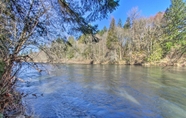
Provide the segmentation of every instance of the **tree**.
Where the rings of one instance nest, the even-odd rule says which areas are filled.
[[[131,26],[131,22],[129,17],[127,17],[126,21],[123,27],[125,29],[129,29]]]
[[[138,11],[138,7],[135,7],[131,9],[127,14],[128,18],[127,17],[127,22],[130,23],[131,28],[133,24],[134,24],[135,20],[141,17],[141,15],[139,14],[141,14],[139,10]]]
[[[118,40],[116,34],[115,28],[116,28],[115,24],[115,20],[116,19],[112,18],[108,32],[106,45],[107,47],[111,52],[111,54],[114,50],[114,60],[117,60],[116,50],[118,45]],[[112,53],[111,55],[113,55]]]
[[[100,31],[98,33],[101,37],[106,31],[107,33],[107,29],[105,25],[104,28]]]
[[[122,60],[123,54],[122,55],[123,49],[123,45],[125,41],[124,37],[125,37],[124,33],[124,29],[122,27],[118,27],[114,30],[116,30],[116,34],[118,41],[118,45],[119,49],[118,47],[119,55],[119,59]]]
[[[3,58],[2,61],[5,65],[4,66],[4,71],[0,80],[0,99],[3,99],[5,95],[10,93],[14,84],[17,79],[14,78],[21,67],[23,62],[27,62],[28,58],[30,61],[30,57],[27,55],[20,55],[23,53],[31,46],[38,48],[44,44],[49,44],[52,40],[52,38],[60,36],[65,33],[60,32],[65,32],[70,34],[74,34],[78,31],[89,34],[93,35],[96,31],[96,26],[91,26],[89,23],[94,21],[100,19],[107,17],[107,14],[115,10],[118,5],[119,0],[104,0],[100,1],[94,0],[84,1],[86,0],[81,0],[80,4],[75,0],[51,0],[53,1],[47,0],[46,1],[40,0],[4,0],[0,2],[0,19],[1,23],[0,32],[0,54]],[[0,109],[0,113],[2,113],[4,108],[5,108],[5,104],[3,104]],[[96,40],[96,38],[93,39]]]
[[[107,32],[107,28],[108,27],[104,26],[103,31],[106,32]]]
[[[36,46],[41,42],[36,42],[37,35],[38,36],[43,35],[47,32],[45,30],[47,26],[48,25],[44,26],[42,25],[45,24],[47,20],[44,16],[44,15],[48,10],[47,6],[43,6],[47,3],[40,1],[36,2],[32,1],[28,2],[29,1],[24,1],[24,4],[22,0],[19,0],[15,1],[1,1],[0,3],[2,7],[0,9],[0,14],[1,14],[0,18],[1,22],[0,33],[0,42],[1,54],[3,58],[2,62],[6,65],[4,67],[4,71],[0,80],[0,98],[3,98],[3,95],[9,93],[15,80],[14,77],[16,75],[20,68],[23,61],[27,61],[29,57],[28,55],[21,55],[21,53],[24,53],[29,48],[27,47],[35,44]],[[13,71],[11,70],[14,68],[18,68]],[[41,19],[39,18],[44,17]]]
[[[129,33],[125,35],[126,42],[127,46],[126,44],[127,49],[126,47],[128,53],[126,54],[128,55],[130,59],[128,59],[129,61],[129,63],[131,63],[133,51],[134,53],[136,50],[136,46],[137,44],[139,48],[139,44],[136,42],[140,39],[137,38],[137,34],[139,33],[137,33],[139,29],[135,26],[138,26],[139,22],[138,21],[140,17],[140,12],[139,12],[137,7],[136,7],[134,8],[133,8],[129,11],[127,15],[128,15],[126,22],[124,26],[124,29],[126,33]]]
[[[67,58],[71,59],[72,58],[75,56],[76,47],[74,46],[76,46],[76,42],[73,36],[69,36],[68,38],[67,45],[68,43],[67,48],[67,53],[66,51]]]
[[[89,40],[90,38],[89,39],[90,35],[86,34],[82,34],[78,39],[78,43],[87,44],[89,42],[91,41]]]
[[[112,12],[118,6],[119,0],[104,0],[100,1],[94,0],[84,1],[86,0],[81,0],[81,3],[83,4],[79,4],[75,1],[77,0],[70,1],[62,0],[58,0],[60,5],[64,10],[64,13],[62,12],[63,17],[65,22],[69,21],[71,25],[70,26],[72,27],[71,30],[73,29],[73,30],[77,31],[81,31],[84,33],[89,33],[89,34],[97,32],[95,30],[96,27],[90,25],[89,23],[98,19],[101,19],[107,17],[107,14]]]
[[[158,60],[162,59],[163,54],[163,50],[160,42],[162,41],[162,36],[163,32],[161,27],[162,23],[162,19],[164,14],[163,12],[158,12],[156,15],[147,19],[148,25],[147,30],[145,34],[146,34],[145,39],[146,37],[146,46],[147,58],[148,56],[147,61],[160,61]]]
[[[61,38],[57,38],[57,40],[53,41],[50,48],[46,47],[44,47],[42,48],[48,52],[46,53],[50,56],[50,60],[57,62],[63,58],[66,58],[67,46],[67,44],[65,40]]]
[[[120,18],[117,25],[118,27],[122,27],[122,20]]]
[[[111,50],[115,49],[117,40],[115,29],[116,25],[115,27],[115,20],[116,19],[112,18],[108,32],[107,41],[107,48]]]
[[[164,37],[165,39],[163,45],[164,43],[164,49],[166,49],[166,52],[170,51],[170,50],[172,47],[177,48],[181,46],[182,47],[184,47],[186,44],[186,21],[185,23],[186,15],[186,3],[181,0],[171,0],[171,4],[169,8],[166,11],[164,15],[163,22],[163,27],[162,25],[164,32]]]

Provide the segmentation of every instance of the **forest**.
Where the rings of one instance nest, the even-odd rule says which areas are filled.
[[[21,98],[25,96],[15,90],[15,85],[18,79],[18,73],[24,64],[41,72],[35,62],[60,63],[71,63],[78,62],[92,64],[113,64],[146,65],[175,66],[186,66],[186,3],[182,0],[171,0],[171,5],[164,11],[158,12],[155,16],[147,17],[143,16],[137,8],[133,8],[128,12],[126,21],[111,19],[110,26],[106,26],[101,30],[97,30],[97,26],[90,24],[95,21],[106,18],[119,6],[119,0],[38,0],[1,0],[0,3],[0,79],[0,118],[16,112],[22,112],[22,107]]]
[[[96,64],[116,64],[145,65],[176,66],[186,66],[186,54],[185,56],[186,48],[186,21],[185,23],[186,15],[186,5],[184,1],[178,0],[173,1],[169,8],[166,9],[166,11],[159,12],[153,16],[149,17],[142,16],[140,12],[137,7],[133,8],[128,12],[126,20],[123,25],[123,22],[120,18],[117,23],[113,16],[111,20],[109,28],[105,27],[101,30],[96,32],[94,36],[87,34],[83,34],[76,38],[72,36],[68,36],[67,40],[62,38],[58,38],[52,41],[51,45],[45,45],[40,47],[40,51],[45,50],[49,56],[50,60],[51,60],[55,63],[62,63],[69,62],[71,63],[79,61],[81,62],[87,60]],[[98,39],[97,41],[93,41],[94,37]],[[31,49],[29,53],[33,54]]]

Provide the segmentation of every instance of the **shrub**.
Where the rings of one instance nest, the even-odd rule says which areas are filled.
[[[163,52],[162,48],[158,45],[156,47],[156,51],[155,49],[148,58],[147,61],[151,62],[160,60],[161,58],[162,60]]]

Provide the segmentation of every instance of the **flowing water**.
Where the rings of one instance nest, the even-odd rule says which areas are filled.
[[[127,66],[123,65],[58,65],[54,66],[49,64],[47,65],[43,65],[43,68],[47,68],[48,75],[46,72],[39,73],[33,69],[25,69],[20,73],[20,77],[26,81],[24,82],[18,82],[17,86],[18,90],[24,93],[23,101],[27,109],[27,113],[35,116],[33,117],[48,118],[71,118],[75,117],[90,118],[186,118],[186,68],[177,69],[172,67],[163,69],[158,67]]]

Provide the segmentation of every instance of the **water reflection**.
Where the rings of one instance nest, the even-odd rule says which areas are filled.
[[[168,70],[156,67],[151,67],[149,68],[138,66],[110,65],[60,65],[56,66],[48,65],[44,65],[50,72],[49,74],[45,73],[41,75],[34,76],[37,72],[29,72],[24,75],[30,75],[33,79],[28,81],[32,82],[30,87],[24,86],[24,83],[19,83],[20,87],[18,89],[26,93],[28,92],[34,93],[35,91],[37,95],[42,94],[44,95],[36,98],[30,95],[25,98],[24,99],[28,105],[28,108],[35,112],[40,117],[115,117],[132,117],[136,118],[141,117],[152,117],[159,118],[164,117],[171,118],[179,117],[184,118],[186,115],[186,81],[184,77],[184,70],[174,69]],[[21,77],[27,81],[28,77],[23,75]]]

